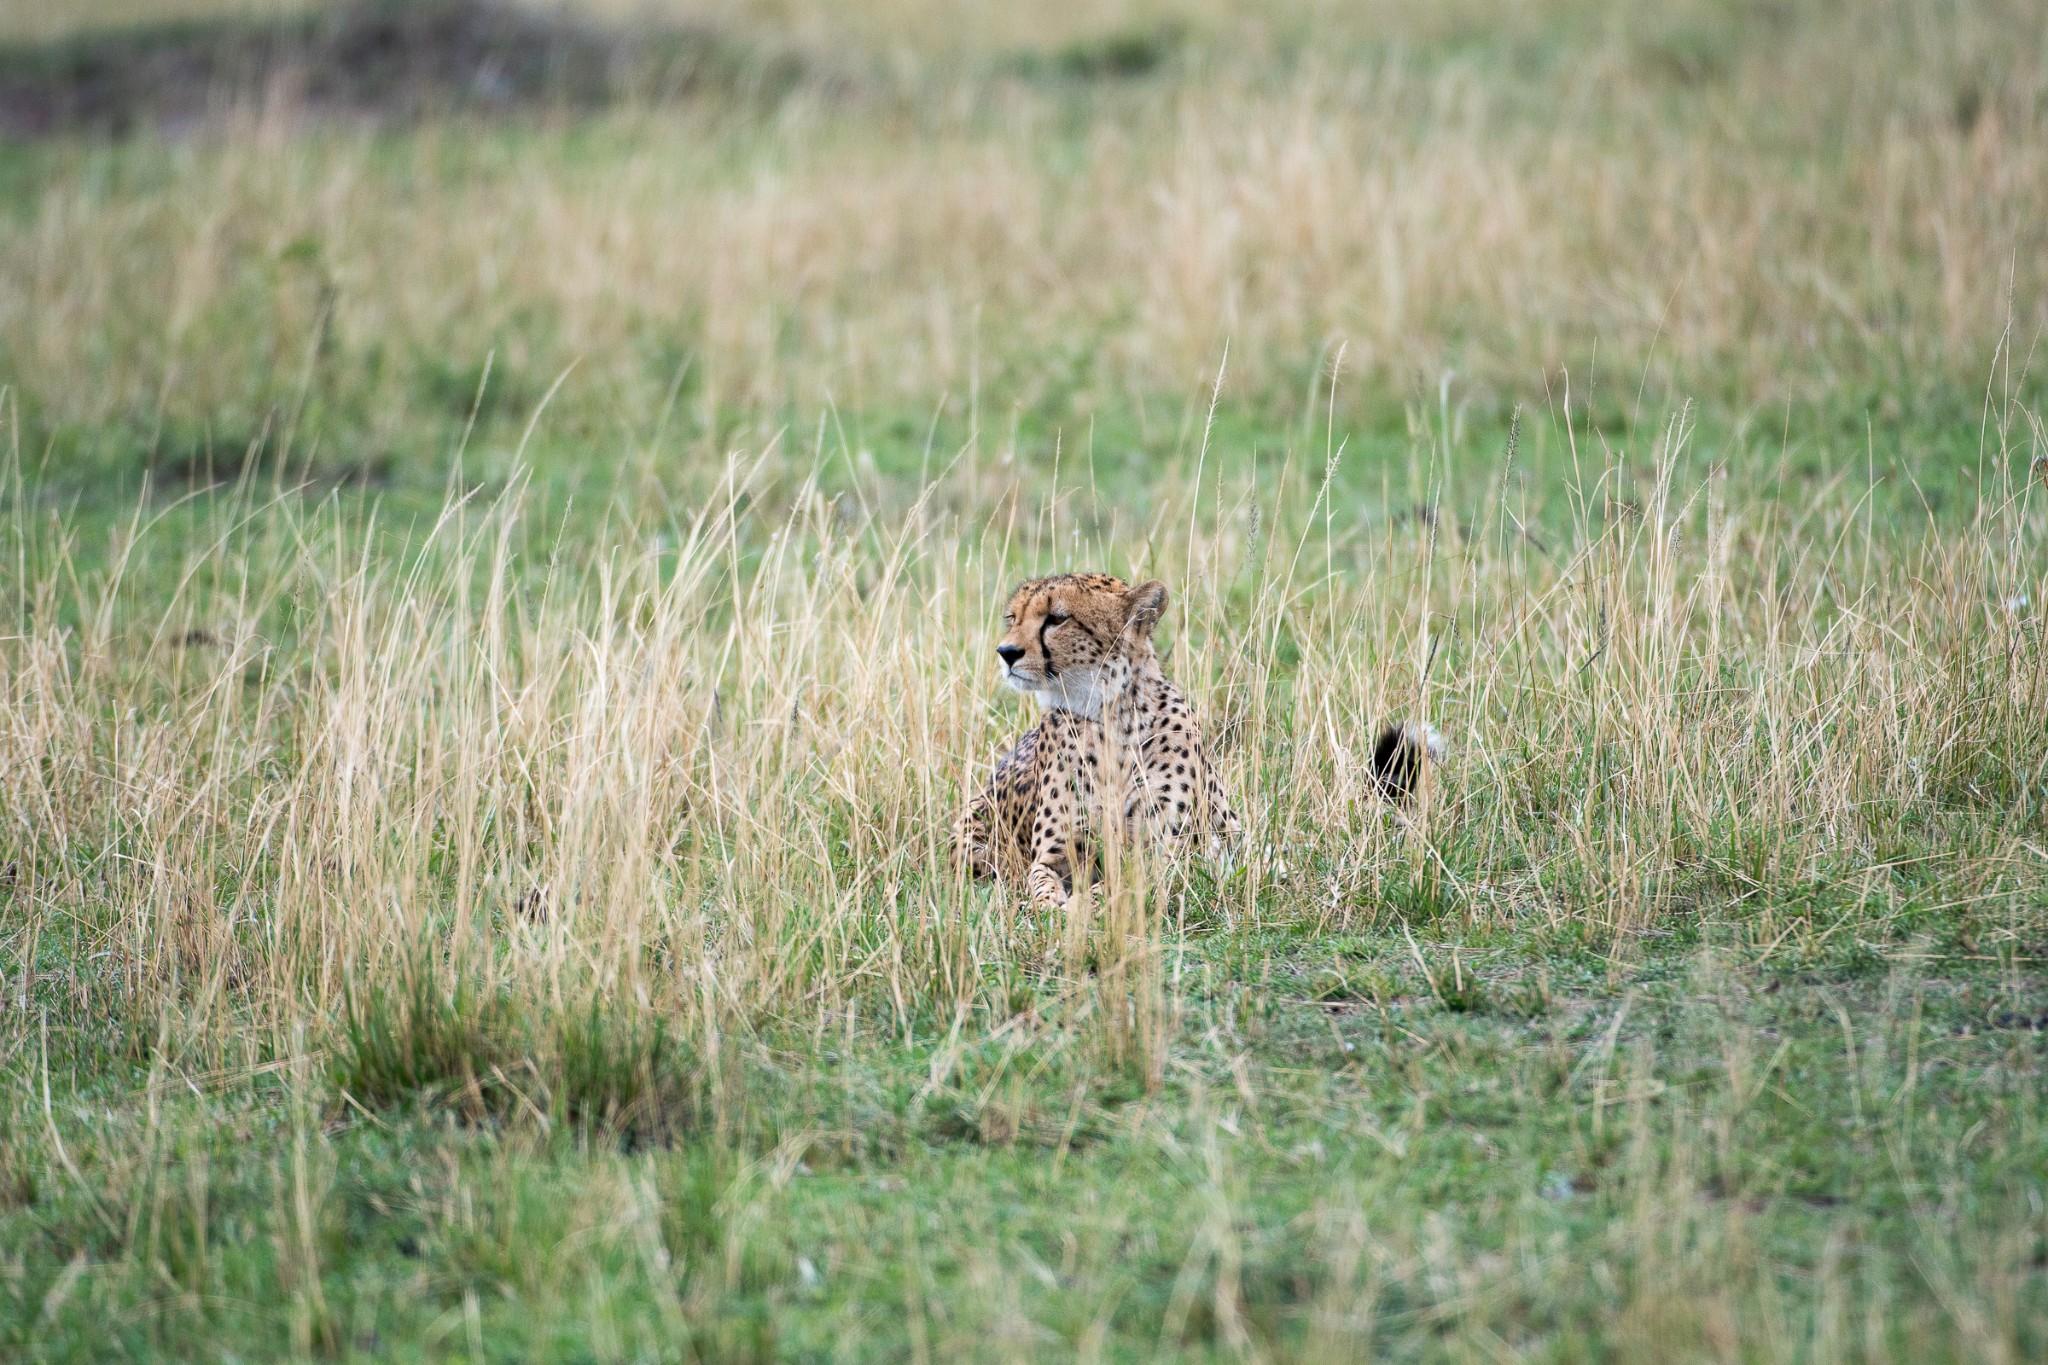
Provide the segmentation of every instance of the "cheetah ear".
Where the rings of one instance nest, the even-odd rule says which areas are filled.
[[[1148,637],[1161,618],[1167,605],[1167,590],[1163,583],[1153,579],[1139,585],[1126,593],[1126,628],[1133,631],[1141,638]]]

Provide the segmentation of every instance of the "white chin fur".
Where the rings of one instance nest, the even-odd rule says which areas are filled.
[[[1043,708],[1067,710],[1094,719],[1100,719],[1104,699],[1097,670],[1091,668],[1086,670],[1071,670],[1043,683],[1034,693]]]

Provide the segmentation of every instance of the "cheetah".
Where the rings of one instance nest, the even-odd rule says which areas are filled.
[[[956,831],[956,849],[975,875],[1020,885],[1036,904],[1063,905],[1075,894],[1078,871],[1100,851],[1095,838],[1123,830],[1171,848],[1201,834],[1226,847],[1236,842],[1240,826],[1205,750],[1192,708],[1161,669],[1150,638],[1167,605],[1167,588],[1156,580],[1131,586],[1109,574],[1082,573],[1029,580],[1014,591],[1003,618],[1005,632],[996,648],[1003,682],[1039,701],[1043,718],[1000,758],[990,783],[972,800]]]

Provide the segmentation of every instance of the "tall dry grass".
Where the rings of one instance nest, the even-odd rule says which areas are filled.
[[[1796,1287],[1731,1186],[1744,1113],[1782,1055],[1742,1020],[1744,986],[1705,967],[1694,995],[1727,1073],[1669,1088],[1612,1027],[1570,1066],[1620,1215],[1575,1249],[1511,1206],[1496,1239],[1418,1205],[1411,1180],[1431,1102],[1418,1090],[1411,1121],[1366,1130],[1390,1160],[1341,1182],[1281,1233],[1263,1232],[1235,1110],[1205,1089],[1192,1035],[1228,1011],[1180,969],[1193,940],[1219,931],[1395,929],[1435,940],[1532,929],[1626,958],[1641,936],[1719,918],[1747,957],[1802,959],[1836,938],[1898,942],[1899,875],[1931,866],[1976,952],[2010,956],[2040,936],[2048,662],[2041,488],[1998,478],[1969,526],[1892,527],[1827,482],[1788,503],[1686,457],[1683,414],[1637,462],[1592,459],[1560,538],[1508,468],[1475,517],[1365,521],[1326,502],[1317,461],[1272,484],[1162,476],[1155,527],[1014,498],[1008,523],[937,510],[974,451],[905,517],[818,491],[820,452],[772,448],[730,465],[720,495],[684,507],[622,498],[599,534],[557,539],[523,486],[456,499],[399,554],[342,507],[260,482],[139,508],[104,560],[10,478],[0,625],[0,802],[20,1000],[37,999],[45,1085],[51,1045],[147,1057],[148,1126],[103,1141],[92,1175],[134,1229],[206,1224],[204,1151],[170,1181],[155,1097],[171,1079],[282,1072],[292,1097],[274,1215],[279,1289],[296,1350],[333,1350],[346,1326],[321,1287],[341,1198],[322,1103],[361,1113],[424,1091],[523,1128],[731,1134],[764,1124],[748,1071],[764,1042],[822,1051],[877,1037],[928,1047],[932,1094],[974,1046],[1192,1084],[1184,1107],[1136,1108],[1129,1124],[1186,1193],[1168,1226],[1189,1241],[1156,1330],[1251,1352],[1275,1336],[1275,1301],[1305,1324],[1304,1359],[1497,1341],[1537,1320],[1639,1346],[1682,1339],[1777,1358],[1832,1352],[1878,1358],[2021,1357],[2035,1243],[2019,1222],[1987,1226],[1910,1180],[1911,1248],[1848,1256],[1837,1232]],[[1172,582],[1168,666],[1199,707],[1248,830],[1237,869],[1172,878],[1114,859],[1102,907],[1046,915],[951,875],[943,834],[995,747],[1028,719],[991,684],[989,618],[1018,573],[1076,561]],[[489,1180],[454,1163],[429,1202],[544,1320],[575,1320],[593,1256],[667,1315],[635,1332],[712,1319],[747,1267],[817,1256],[838,1284],[952,1257],[976,1292],[907,1308],[936,1353],[1044,1336],[1025,1309],[1039,1282],[1011,1245],[973,1226],[923,1248],[915,1224],[821,1234],[791,1176],[815,1135],[794,1134],[705,1197],[601,1158],[530,1207],[515,1143]],[[1414,826],[1389,821],[1363,768],[1376,721],[1425,713],[1456,741]],[[1899,985],[1846,1064],[1903,1113],[1892,1160],[1954,1174],[1911,1124],[1917,994]],[[1108,1313],[1127,1283],[1124,1228],[1162,1216],[1111,1207],[1077,1224],[1063,1310]],[[1010,1113],[986,1095],[973,1120],[990,1142],[1062,1117]],[[681,1304],[670,1248],[696,1247],[693,1218],[717,1230]],[[1456,948],[1415,948],[1434,990],[1455,990]],[[207,1293],[204,1234],[170,1290]],[[2047,450],[2020,442],[1999,465],[2020,472]],[[1825,916],[1799,896],[1830,887]]]
[[[1499,401],[1533,395],[1560,365],[1744,405],[1890,395],[1892,405],[1981,388],[2001,319],[2011,316],[2023,360],[2044,322],[2048,69],[2021,7],[1984,2],[1937,23],[1916,5],[1856,6],[1768,17],[1677,5],[1622,21],[1566,6],[1537,16],[1581,37],[1548,49],[1536,19],[1470,25],[1495,48],[1403,48],[1399,23],[1355,25],[1355,61],[1300,54],[1259,60],[1203,45],[1141,89],[1006,76],[998,40],[965,73],[932,57],[896,77],[800,86],[767,116],[713,103],[615,114],[596,126],[442,127],[403,139],[301,127],[288,105],[246,112],[158,157],[60,151],[23,214],[0,224],[0,361],[45,424],[202,422],[247,432],[318,380],[381,439],[415,418],[422,366],[495,364],[537,394],[566,369],[599,423],[651,421],[681,368],[705,413],[817,405],[927,409],[940,395],[990,391],[1064,421],[1199,385],[1228,340],[1240,394],[1294,394],[1341,343],[1360,393],[1416,391],[1450,369]]]
[[[1075,1222],[1058,1291],[1077,1351],[1106,1340],[1137,1237],[1187,1247],[1156,1328],[1251,1355],[1294,1313],[1314,1359],[1391,1349],[1496,1356],[1530,1330],[1767,1357],[2021,1358],[2037,1269],[2029,1225],[1948,1196],[2028,1131],[2021,1119],[1956,1143],[1915,1121],[1918,935],[2016,967],[2041,942],[2048,770],[2044,433],[2032,347],[2043,317],[2043,60],[2024,5],[1840,6],[1784,15],[1702,6],[1293,10],[1268,24],[1202,5],[1120,9],[1114,24],[1186,26],[1149,85],[1085,84],[1012,59],[1104,32],[1079,5],[1022,34],[1016,11],[904,2],[721,10],[875,62],[775,106],[620,109],[593,121],[348,130],[274,104],[176,135],[24,152],[33,191],[0,225],[0,889],[9,919],[6,1054],[29,1100],[0,1157],[86,1199],[123,1261],[97,1278],[201,1324],[232,1252],[208,1227],[207,1169],[156,1103],[173,1083],[279,1074],[275,1286],[302,1354],[343,1340],[321,1276],[349,1194],[324,1118],[390,1112],[420,1092],[509,1119],[503,1152],[419,1193],[424,1225],[462,1231],[533,1322],[613,1314],[583,1301],[644,1286],[656,1342],[741,1295],[748,1266],[820,1264],[831,1286],[903,1281],[912,1341],[943,1355],[1038,1341],[1043,1266],[976,1226],[940,1245],[804,1205],[805,1133],[679,1147],[672,1166],[592,1153],[522,1191],[523,1130],[777,1130],[766,1073],[825,1079],[830,1051],[907,1039],[935,1107],[983,1047],[1013,1071],[1087,1059],[1177,1098],[1112,1120],[1168,1177]],[[1232,1013],[1271,1005],[1197,980],[1205,948],[1372,928],[1406,934],[1431,992],[1458,997],[1473,943],[1514,941],[1630,958],[1650,936],[1695,929],[1743,961],[1730,978],[1704,963],[1673,1014],[1724,1067],[1668,1085],[1613,1012],[1589,1039],[1530,1034],[1496,1076],[1531,1115],[1569,1111],[1570,1134],[1522,1153],[1616,1152],[1600,1207],[1624,1215],[1574,1241],[1513,1202],[1446,1213],[1418,1156],[1442,1109],[1423,1060],[1459,1044],[1388,1027],[1384,1064],[1416,1079],[1411,1117],[1310,1111],[1382,1152],[1277,1231],[1245,1171],[1294,1080],[1248,1074]],[[1231,865],[1112,859],[1106,899],[1053,915],[955,877],[944,844],[952,816],[1029,714],[991,682],[992,615],[1020,575],[1088,565],[1171,584],[1165,663],[1198,708],[1248,832]],[[1852,1245],[1868,1209],[1843,1210],[1810,1268],[1792,1271],[1749,1198],[1786,1180],[1743,1164],[1744,1118],[1785,1051],[1745,1023],[1741,976],[1855,944],[1901,958],[1885,1010],[1843,1018],[1846,1067],[1898,1176],[1912,1230]],[[215,429],[232,487],[152,486],[112,530],[61,463],[80,430],[137,452],[180,421]],[[469,422],[485,363],[507,396],[455,455],[430,521],[407,521],[421,475],[389,496],[293,486],[329,450],[434,449]],[[1927,452],[1786,448],[1783,403],[1914,404],[1932,392],[1968,418]],[[1081,418],[1121,419],[1212,385],[1288,422],[1232,417],[1097,484]],[[63,1074],[101,1049],[145,1062],[144,1103],[74,1171]],[[1364,769],[1376,726],[1412,714],[1454,744],[1413,824],[1391,820]],[[1054,1184],[1084,1106],[1045,1114],[990,1082],[960,1121],[994,1144],[1046,1128]],[[1421,385],[1399,458],[1343,446],[1344,405]],[[909,415],[932,446],[921,478],[875,466],[858,429]],[[565,519],[559,488],[529,486],[522,447],[559,472],[571,440],[602,506]],[[1067,430],[1054,464],[1004,426],[1028,406]],[[1506,452],[1456,412],[1524,399]],[[934,1313],[922,1266],[943,1257],[971,1289]],[[2017,1051],[1970,1079],[2032,1103]],[[1290,56],[1287,21],[1358,44]],[[1644,419],[1588,407],[1587,374]],[[1681,395],[1713,405],[1704,438]]]
[[[1108,1046],[1155,1071],[1172,1030],[1158,1023],[1161,946],[1211,925],[1350,927],[1451,914],[1465,924],[1547,924],[1613,947],[1703,906],[1823,881],[1864,886],[1863,932],[1882,934],[1897,859],[1954,857],[1985,934],[2020,934],[2037,895],[2048,667],[2041,630],[2043,502],[2019,446],[1968,531],[1894,529],[1830,484],[1790,505],[1742,489],[1720,468],[1681,480],[1688,427],[1677,414],[1652,453],[1585,472],[1565,544],[1517,528],[1529,508],[1506,470],[1482,518],[1363,522],[1324,500],[1313,468],[1269,490],[1163,477],[1153,528],[1109,508],[1084,532],[1049,504],[1005,527],[920,505],[886,521],[816,487],[818,458],[775,448],[729,466],[720,494],[687,511],[622,500],[596,536],[536,544],[523,489],[453,501],[403,555],[372,549],[374,530],[250,480],[185,506],[139,508],[102,571],[79,559],[70,532],[18,496],[5,530],[15,577],[0,638],[0,788],[30,937],[59,922],[84,926],[82,996],[142,1044],[169,1036],[218,1057],[305,1029],[331,1037],[392,982],[571,1019],[595,1001],[664,1022],[701,1050],[772,1020],[819,1028],[854,1007],[894,1030],[967,1014],[1002,1019],[1020,971],[1119,993]],[[1012,578],[1050,563],[1094,563],[1171,582],[1169,669],[1197,701],[1249,830],[1237,871],[1127,887],[1091,925],[1031,914],[950,874],[944,832],[1000,743],[1027,722],[988,685],[989,616]],[[1457,741],[1418,829],[1393,825],[1370,795],[1365,750],[1377,721],[1427,714]],[[1764,910],[1753,932],[1812,936],[1826,927]]]
[[[60,41],[129,25],[203,22],[218,19],[268,18],[304,12],[320,0],[93,0],[88,4],[47,6],[27,0],[0,0],[0,42],[32,43]]]

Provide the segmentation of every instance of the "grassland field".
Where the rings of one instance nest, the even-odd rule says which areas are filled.
[[[0,4],[0,1359],[2033,1361],[2048,1354],[2048,385],[2048,23],[2028,0],[1449,0],[1442,4],[717,0],[526,7],[112,0],[102,7]],[[1248,833],[1230,862],[1111,861],[1101,903],[1052,913],[953,870],[950,821],[1031,715],[991,665],[1003,595],[1025,575],[1086,567],[1169,584],[1161,654],[1200,714]],[[1410,822],[1376,799],[1365,763],[1378,724],[1412,715],[1451,739]]]

